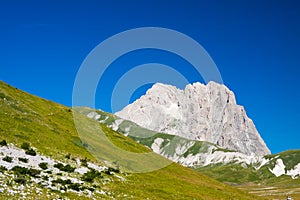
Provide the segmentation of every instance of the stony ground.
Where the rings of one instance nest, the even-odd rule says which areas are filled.
[[[105,184],[115,180],[121,181],[125,181],[125,179],[118,169],[99,165],[89,162],[85,159],[74,158],[69,155],[62,161],[52,159],[42,155],[28,144],[24,143],[21,149],[15,146],[2,141],[2,145],[0,148],[0,192],[3,197],[21,199],[41,199],[68,199],[73,196],[78,196],[89,199],[97,199],[102,198],[106,199],[115,196],[112,192],[105,190]]]

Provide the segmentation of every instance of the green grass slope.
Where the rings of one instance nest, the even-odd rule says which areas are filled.
[[[83,127],[83,132],[87,132],[87,137],[80,138],[74,126],[72,112],[77,112],[69,108],[29,94],[19,90],[0,81],[0,140],[4,139],[10,143],[19,145],[25,142],[29,142],[43,154],[59,159],[69,153],[73,156],[86,157],[94,161],[97,159],[88,151],[108,148],[108,144],[104,143],[100,140],[97,140],[98,134],[93,132],[95,127],[101,126],[97,123],[80,114],[75,115],[87,125]],[[123,197],[118,199],[206,199],[204,200],[214,199],[260,199],[250,194],[214,180],[206,176],[174,163],[166,167],[152,172],[144,173],[127,173],[125,181],[117,181],[111,182],[105,185],[106,189],[112,190],[118,200],[117,193],[123,194],[127,194],[127,198]],[[106,138],[123,150],[136,153],[149,152],[149,149],[118,133],[102,125],[100,134],[105,134]],[[108,153],[106,159],[111,161]],[[158,159],[165,159],[157,155]],[[88,138],[94,136],[97,138]],[[76,197],[77,200],[82,197]]]
[[[144,128],[133,122],[126,120],[122,119],[115,115],[99,110],[92,109],[87,107],[77,107],[76,110],[82,114],[86,115],[95,120],[109,127],[114,127],[113,123],[114,124],[118,124],[118,126],[114,128],[117,132],[127,136],[137,142],[151,148],[151,147],[155,140],[159,138],[163,140],[160,148],[163,153],[164,157],[173,157],[176,152],[176,147],[177,149],[179,144],[183,146],[189,143],[195,143],[191,147],[186,149],[182,156],[185,158],[189,155],[195,155],[199,153],[208,153],[210,148],[212,148],[214,153],[214,151],[230,152],[234,152],[234,151],[222,148],[212,143],[205,141],[197,141],[191,140],[178,136],[154,131]]]
[[[269,162],[267,163],[258,170],[260,163],[249,165],[245,164],[241,165],[234,162],[226,164],[221,163],[208,165],[209,166],[195,168],[197,171],[215,179],[221,182],[235,186],[244,190],[252,192],[270,199],[280,199],[284,198],[286,194],[293,194],[293,197],[299,197],[300,193],[300,178],[293,179],[289,176],[285,175],[278,177],[271,173],[269,169],[273,169],[277,159],[282,159],[286,167],[286,171],[294,168],[300,161],[300,150],[294,150],[292,151],[288,151],[277,154],[264,156]],[[84,107],[81,107],[76,109],[81,113],[107,126],[112,127],[118,132],[123,134],[132,139],[150,148],[156,139],[159,138],[163,139],[160,150],[164,156],[171,157],[175,154],[175,150],[179,144],[186,144],[192,141],[180,137],[163,133],[158,133],[154,131],[148,130],[132,122],[121,119],[114,115],[102,111]],[[194,145],[188,149],[182,156],[186,157],[188,154],[206,153],[210,147],[215,147],[213,151],[221,151],[226,152],[230,150],[218,148],[217,146],[207,142],[195,141]]]
[[[284,199],[287,195],[291,195],[295,199],[300,199],[300,178],[296,178],[294,179],[286,175],[282,175],[277,177],[269,171],[274,168],[277,159],[282,159],[286,167],[285,169],[288,170],[292,169],[295,165],[299,163],[300,154],[300,150],[294,150],[292,151],[287,151],[277,154],[265,156],[266,158],[271,159],[266,165],[257,170],[252,166],[243,166],[239,164],[233,164],[235,163],[224,165],[220,164],[211,166],[206,166],[201,168],[195,169],[199,172],[204,174],[217,180],[228,184],[233,185],[239,188],[257,195],[263,196],[267,199]]]
[[[46,155],[51,155],[60,156],[69,153],[76,155],[93,159],[89,152],[84,147],[84,145],[79,138],[74,126],[73,119],[72,110],[69,108],[47,100],[34,96],[1,82],[0,83],[0,140],[5,139],[10,142],[20,145],[24,142],[28,141]]]
[[[291,176],[283,175],[277,177],[269,171],[275,167],[277,159],[282,159],[285,166],[285,171],[293,169],[300,161],[300,150],[291,150],[276,154],[268,155],[264,157],[270,161],[260,168],[255,170],[254,166],[248,165],[233,164],[224,165],[220,164],[216,165],[212,165],[199,168],[195,169],[213,178],[222,182],[226,182],[235,185],[248,183],[252,184],[256,184],[281,187],[297,186],[300,187],[300,178],[294,178],[294,180]]]

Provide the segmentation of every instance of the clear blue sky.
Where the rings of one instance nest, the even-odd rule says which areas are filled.
[[[72,102],[72,88],[77,71],[85,57],[94,47],[107,38],[122,31],[133,28],[150,26],[170,28],[184,33],[198,41],[209,53],[220,70],[224,83],[235,92],[238,103],[244,106],[249,117],[253,119],[260,133],[273,153],[289,149],[300,149],[300,78],[300,1],[278,1],[274,0],[264,1],[245,0],[227,1],[171,1],[163,0],[143,1],[134,0],[128,1],[79,1],[75,0],[71,1],[22,1],[0,1],[0,79],[16,87],[44,98],[69,106]],[[150,60],[144,51],[127,57],[127,63],[137,60],[142,61],[145,55],[145,64]],[[97,99],[97,107],[108,111],[106,99]],[[158,55],[160,52],[147,52],[151,55]],[[165,60],[170,60],[172,65],[172,59],[167,54]],[[158,57],[163,60],[164,56],[162,52]]]

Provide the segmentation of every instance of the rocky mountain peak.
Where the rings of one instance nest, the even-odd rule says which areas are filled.
[[[224,85],[213,82],[210,82],[206,85],[197,82],[192,84],[188,84],[184,90],[179,89],[174,86],[157,83],[152,86],[142,97],[126,107],[122,111],[116,113],[117,116],[134,122],[141,126],[151,130],[172,134],[190,139],[210,142],[225,148],[235,150],[248,155],[257,155],[259,156],[271,153],[256,129],[254,123],[246,114],[245,109],[241,106],[236,104],[235,95]]]

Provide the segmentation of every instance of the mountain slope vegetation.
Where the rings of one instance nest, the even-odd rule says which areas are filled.
[[[19,146],[26,142],[30,143],[40,153],[56,160],[63,160],[67,154],[72,157],[85,158],[100,165],[108,165],[113,163],[109,160],[106,162],[97,160],[89,151],[93,146],[80,138],[75,128],[72,113],[77,111],[50,101],[42,99],[19,90],[0,81],[0,139]],[[125,180],[115,179],[102,186],[105,190],[114,192],[112,198],[121,199],[129,198],[134,199],[212,199],[261,199],[258,197],[254,196],[225,184],[219,182],[197,172],[174,163],[166,167],[152,172],[144,173],[123,173],[121,168],[121,173]],[[94,126],[102,126],[101,129],[106,136],[115,144],[126,151],[139,152],[147,152],[151,150],[118,133],[90,119],[83,115],[78,114],[80,120],[89,124],[94,122]],[[59,193],[57,194],[67,198],[86,199],[83,197]],[[93,127],[87,126],[84,130],[93,132]],[[101,141],[97,141],[97,145],[101,146]],[[11,184],[20,184],[13,181]],[[46,195],[43,199],[48,199]],[[33,199],[35,194],[33,193]]]
[[[125,120],[109,113],[84,107],[75,109],[83,114],[129,137],[153,150],[153,151],[182,165],[190,167],[217,180],[266,197],[272,199],[281,199],[287,194],[293,194],[293,197],[299,197],[300,193],[300,150],[286,151],[278,154],[268,155],[262,157],[254,156],[249,156],[233,151],[221,148],[218,146],[205,141],[197,141],[191,140],[174,135],[152,131],[144,128],[131,121]]]

